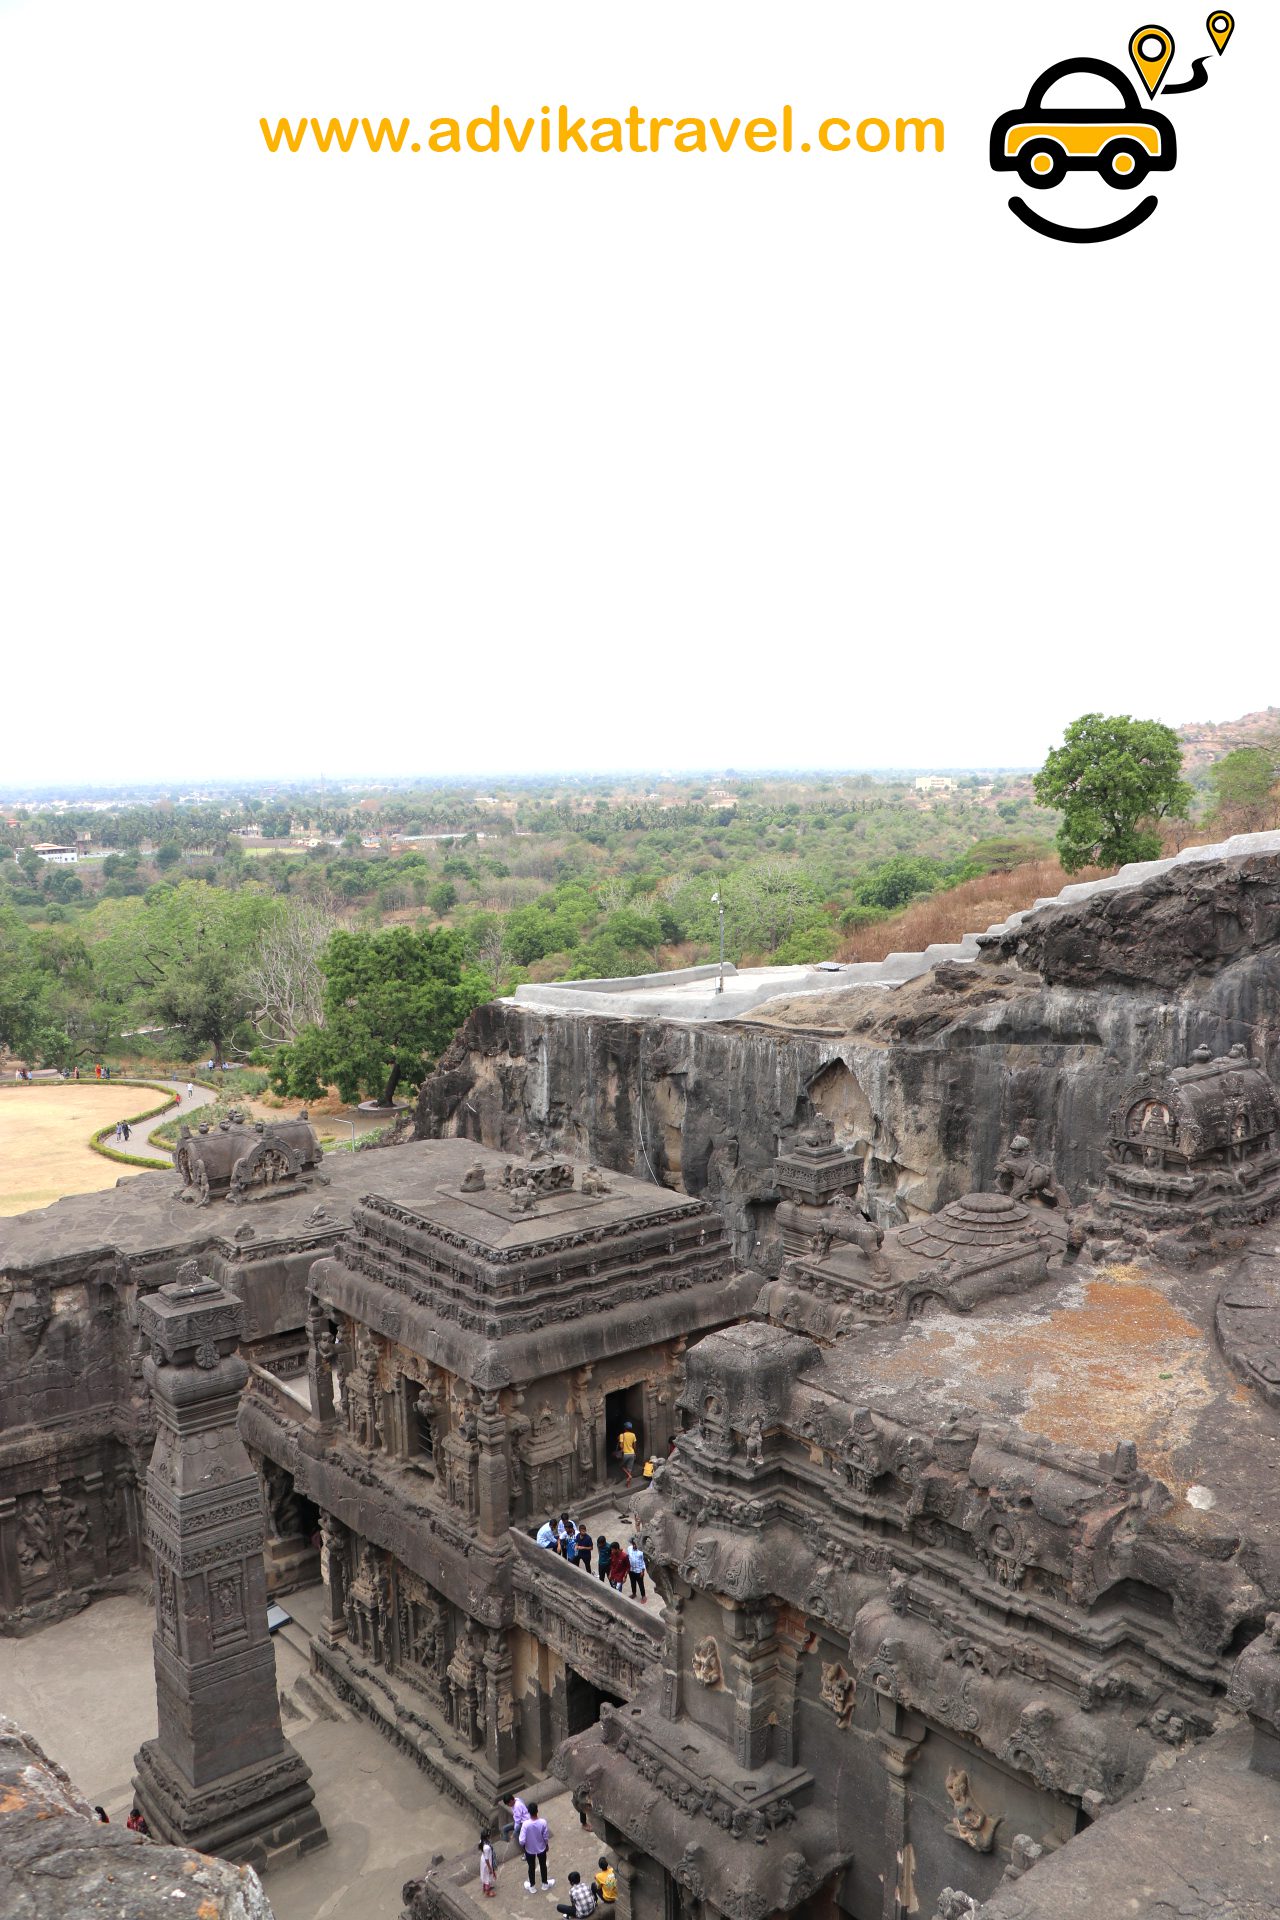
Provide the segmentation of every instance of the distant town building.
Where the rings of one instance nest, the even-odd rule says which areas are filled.
[[[53,864],[75,864],[79,856],[77,846],[59,843],[38,843],[32,848],[41,860]]]
[[[924,794],[953,792],[956,787],[956,780],[952,777],[936,775],[922,775],[915,778],[914,784],[916,792]]]

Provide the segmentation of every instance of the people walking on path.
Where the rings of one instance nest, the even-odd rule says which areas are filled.
[[[591,1558],[595,1543],[585,1522],[578,1527],[574,1545],[574,1549],[572,1557],[574,1564],[582,1568],[590,1575],[591,1571]]]
[[[646,1561],[637,1539],[633,1536],[630,1541],[627,1554],[631,1598],[639,1597],[643,1603],[647,1605],[647,1596],[645,1588]]]
[[[518,1834],[519,1844],[525,1854],[528,1872],[524,1891],[535,1892],[536,1872],[540,1869],[543,1888],[555,1887],[555,1878],[549,1879],[547,1861],[549,1838],[548,1823],[539,1816],[538,1803],[534,1801],[528,1804],[528,1816]]]
[[[480,1864],[480,1881],[483,1894],[492,1897],[496,1892],[496,1863],[493,1849],[488,1832],[482,1832],[479,1841]]]
[[[623,1592],[629,1568],[627,1554],[618,1542],[611,1543],[608,1576],[610,1585],[619,1593]]]
[[[606,1581],[608,1577],[611,1551],[611,1544],[603,1531],[597,1541],[597,1558],[598,1576],[601,1581]]]
[[[568,1880],[570,1899],[566,1904],[557,1903],[556,1911],[570,1920],[586,1920],[595,1910],[598,1903],[598,1896],[594,1886],[582,1882],[580,1873],[575,1870],[569,1873]]]
[[[621,1461],[625,1483],[628,1488],[632,1485],[633,1471],[636,1457],[637,1439],[632,1422],[626,1422],[619,1436],[619,1456]]]
[[[121,1123],[121,1131],[123,1140],[126,1145],[129,1141],[131,1133],[130,1123],[126,1120]]]
[[[186,1086],[186,1097],[189,1102],[193,1100],[195,1091],[193,1083],[189,1080]]]
[[[520,1830],[529,1817],[529,1809],[521,1796],[512,1792],[504,1796],[503,1804],[508,1811],[510,1818],[502,1827],[502,1836],[504,1840],[519,1834]]]

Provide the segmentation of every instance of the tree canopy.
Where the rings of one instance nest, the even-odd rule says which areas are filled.
[[[272,1067],[272,1083],[282,1095],[317,1100],[332,1083],[346,1102],[373,1097],[390,1106],[400,1083],[417,1087],[471,1010],[491,995],[490,982],[468,962],[461,934],[436,928],[400,926],[374,933],[341,930],[333,934],[319,962],[323,978],[323,1023],[306,1027],[292,1044],[282,1048]]]
[[[1185,818],[1191,809],[1192,789],[1182,777],[1182,751],[1176,732],[1159,722],[1090,712],[1069,724],[1062,746],[1052,749],[1033,783],[1040,804],[1060,808],[1063,816],[1055,839],[1059,857],[1068,873],[1089,865],[1114,866],[1159,856],[1163,846],[1153,823],[1162,818]]]
[[[1213,767],[1211,776],[1219,811],[1239,817],[1241,825],[1247,830],[1273,825],[1280,813],[1275,794],[1280,764],[1280,752],[1272,744],[1238,748]]]

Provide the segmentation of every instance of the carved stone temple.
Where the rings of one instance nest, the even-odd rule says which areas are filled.
[[[241,1430],[254,1451],[290,1472],[298,1493],[320,1511],[328,1627],[312,1654],[320,1676],[484,1820],[503,1791],[548,1765],[561,1739],[596,1720],[602,1703],[629,1700],[657,1656],[658,1622],[532,1542],[543,1519],[607,1509],[620,1495],[617,1436],[628,1420],[639,1437],[639,1456],[664,1456],[682,1421],[678,1411],[687,1343],[740,1317],[759,1283],[732,1270],[721,1218],[703,1203],[630,1178],[554,1160],[519,1161],[454,1140],[419,1147],[413,1195],[365,1197],[346,1236],[309,1271],[310,1409],[304,1417],[287,1386],[257,1371],[242,1404]]]
[[[258,1479],[236,1430],[236,1412],[249,1369],[236,1350],[243,1322],[242,1302],[211,1279],[200,1277],[194,1264],[142,1304],[139,1327],[150,1348],[144,1364],[159,1423],[147,1479],[146,1515],[156,1595],[155,1663],[160,1733],[138,1753],[135,1793],[155,1836],[263,1869],[326,1843],[306,1764],[282,1735],[274,1656],[267,1623],[262,1518]]]
[[[308,1686],[368,1720],[481,1823],[510,1787],[535,1788],[558,1847],[616,1860],[622,1920],[1274,1920],[1280,1893],[1280,839],[1082,887],[897,980],[818,975],[722,1012],[679,989],[587,982],[477,1009],[421,1094],[415,1143],[319,1161],[304,1121],[190,1136],[177,1169],[0,1223],[0,1631],[25,1632],[140,1577],[148,1529],[155,1556],[159,1738],[138,1757],[138,1787],[158,1833],[257,1859],[316,1842],[320,1820],[276,1720],[265,1595],[321,1575]],[[656,1595],[642,1608],[533,1543],[539,1521],[564,1511],[640,1530]],[[434,1863],[424,1835],[422,1874],[404,1887],[405,1920],[477,1920],[476,1853]],[[658,1464],[649,1488],[621,1505],[616,1436],[628,1420]],[[233,1699],[214,1739],[207,1707]]]

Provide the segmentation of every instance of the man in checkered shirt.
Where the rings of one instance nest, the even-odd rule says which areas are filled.
[[[594,1886],[582,1883],[580,1874],[573,1870],[568,1877],[571,1904],[557,1904],[556,1911],[570,1920],[586,1920],[595,1912],[597,1905],[597,1895]]]

